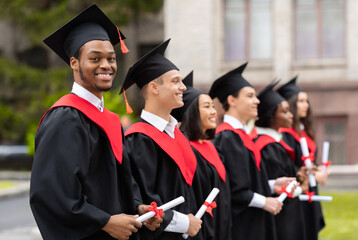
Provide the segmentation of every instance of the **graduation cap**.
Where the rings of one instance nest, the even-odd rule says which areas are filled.
[[[283,85],[279,88],[277,90],[278,93],[287,100],[288,100],[293,96],[299,93],[304,91],[296,85],[296,81],[298,77],[299,76],[295,76],[295,77],[285,84]]]
[[[261,122],[268,121],[271,116],[272,116],[274,112],[277,107],[281,102],[286,101],[277,91],[273,90],[273,88],[281,81],[279,80],[275,81],[274,81],[265,87],[256,97],[260,100],[260,104],[258,106],[258,116],[259,120],[257,120],[257,122]]]
[[[120,94],[131,86],[135,83],[140,89],[147,84],[167,72],[171,70],[179,70],[171,61],[164,57],[164,53],[169,43],[170,39],[162,43],[153,49],[148,53],[132,65],[129,69],[122,87]]]
[[[237,68],[233,70],[232,70],[219,78],[219,79],[215,80],[209,92],[209,96],[213,99],[216,97],[218,97],[221,103],[224,103],[229,95],[232,95],[239,91],[242,88],[248,86],[252,87],[252,86],[247,80],[243,78],[242,74],[246,67],[248,63],[248,61]]]
[[[68,22],[52,34],[42,41],[47,45],[68,64],[70,64],[70,59],[80,48],[84,44],[92,40],[107,40],[111,42],[113,46],[120,42],[121,42],[121,48],[123,53],[129,52],[124,43],[125,36],[120,31],[116,25],[99,9],[97,5],[93,4]]]
[[[199,95],[204,94],[204,92],[193,87],[193,71],[191,71],[183,80],[183,82],[187,89],[184,91],[183,96],[183,100],[184,104],[182,107],[178,108],[172,110],[171,115],[179,122],[181,122],[184,114],[188,108],[191,104]]]

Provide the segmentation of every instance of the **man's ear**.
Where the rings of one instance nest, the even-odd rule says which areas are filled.
[[[159,94],[159,88],[157,83],[153,81],[152,81],[148,83],[148,90],[154,94],[157,95]]]
[[[233,95],[229,95],[227,98],[227,103],[228,101],[229,106],[235,106],[236,105],[235,100],[236,100],[234,96]]]
[[[78,71],[79,69],[79,60],[74,57],[71,57],[70,60],[70,66],[73,70],[74,71]]]

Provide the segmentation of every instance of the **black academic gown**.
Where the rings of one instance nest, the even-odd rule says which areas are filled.
[[[101,229],[108,221],[111,215],[123,213],[136,215],[135,208],[130,164],[124,147],[123,152],[123,161],[120,165],[113,154],[108,138],[101,129],[81,112],[71,107],[58,107],[50,110],[44,118],[36,133],[35,142],[35,155],[31,177],[30,200],[31,208],[41,233],[44,239],[96,239],[100,240],[107,239],[114,239]],[[130,239],[137,239],[136,233]]]
[[[165,232],[164,230],[173,218],[173,209],[183,214],[196,213],[197,208],[193,190],[193,188],[186,183],[178,167],[172,158],[153,140],[148,136],[142,133],[132,133],[134,134],[127,135],[125,143],[127,147],[132,167],[132,173],[138,185],[144,202],[150,202],[155,201],[159,206],[181,196],[185,197],[185,202],[172,209],[165,212],[165,216],[163,222],[159,228],[152,232],[144,228],[140,229],[140,238],[143,239],[162,239],[160,240],[182,239],[181,233]],[[137,122],[143,122],[148,124],[149,123],[140,118]]]
[[[310,203],[306,201],[302,201],[301,203],[303,210],[305,224],[306,234],[306,240],[318,240],[319,231],[323,229],[325,225],[323,214],[320,202],[314,202]],[[295,139],[296,138],[289,133],[283,132],[283,140],[295,151],[296,155],[295,165],[296,167],[296,171],[303,165],[303,161],[301,160],[302,154],[301,148],[300,146],[300,142]],[[315,193],[317,195],[319,194],[318,187],[310,187],[310,191]]]
[[[261,171],[258,170],[253,154],[245,147],[243,142],[239,135],[229,129],[216,134],[213,143],[224,157],[224,163],[230,181],[232,210],[232,239],[263,240],[276,240],[276,235],[275,224],[273,216],[268,212],[262,209],[249,206],[255,192],[267,197],[271,195],[271,191],[268,183],[268,179],[263,160],[260,164]]]
[[[304,220],[303,211],[301,204],[298,198],[293,199],[287,197],[284,202],[281,212],[275,216],[276,227],[277,237],[278,240],[305,240],[306,236]],[[261,160],[264,161],[269,179],[276,179],[280,177],[296,177],[296,172],[293,160],[289,157],[285,148],[278,142],[272,142],[263,147],[261,151]],[[259,138],[263,135],[259,135],[255,141],[256,143]]]
[[[202,218],[203,222],[201,231],[204,235],[204,239],[209,240],[231,240],[231,200],[228,175],[226,173],[225,183],[219,175],[215,167],[210,163],[193,147],[192,147],[197,160],[197,169],[195,174],[196,176],[193,183],[194,191],[197,203],[199,207],[203,204],[209,194],[214,187],[218,188],[220,192],[214,200],[218,206],[212,210],[213,217],[206,212]]]

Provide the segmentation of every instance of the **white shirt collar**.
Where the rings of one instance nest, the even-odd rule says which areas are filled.
[[[301,122],[300,124],[300,129],[303,130],[306,128],[304,126]]]
[[[75,81],[72,88],[72,93],[73,93],[82,98],[88,101],[102,112],[103,112],[104,106],[104,101],[103,97],[100,99],[92,93],[77,83]]]
[[[256,127],[257,133],[259,135],[267,135],[273,138],[277,142],[279,142],[282,138],[282,134],[275,130],[270,128],[266,128]]]
[[[225,114],[223,118],[223,122],[230,124],[233,128],[238,129],[243,129],[246,133],[250,132],[248,131],[249,129],[247,125],[243,125],[239,120],[234,117],[230,115]]]
[[[173,138],[175,138],[174,132],[175,128],[178,123],[176,119],[170,115],[170,117],[169,122],[162,118],[158,116],[143,109],[141,114],[141,118],[149,123],[155,127],[160,131],[162,132],[164,131],[170,136]]]

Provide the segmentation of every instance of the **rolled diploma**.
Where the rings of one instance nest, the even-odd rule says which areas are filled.
[[[219,192],[220,190],[217,188],[213,188],[212,190],[206,199],[205,202],[208,202],[210,205],[212,202],[215,198]],[[204,214],[208,206],[202,205],[195,215],[195,217],[199,218],[200,219]],[[188,234],[185,233],[181,236],[185,239],[189,238],[188,237]]]
[[[328,202],[332,201],[333,197],[331,196],[327,196],[313,195],[311,198],[312,201],[321,201]],[[299,196],[299,200],[302,201],[307,201],[309,200],[309,196],[308,195],[304,195],[302,194],[300,195]]]
[[[322,164],[325,163],[329,162],[328,161],[329,150],[330,144],[328,141],[326,141],[323,143],[322,156]],[[322,165],[322,170],[325,171],[327,170],[327,167],[324,165]]]
[[[305,157],[309,156],[309,152],[306,139],[307,138],[303,137],[301,138],[300,139],[300,144],[303,156]],[[315,187],[317,185],[313,174],[309,173],[311,174],[308,174],[309,179],[309,183],[311,187]],[[311,168],[312,164],[311,163],[311,159],[306,159],[305,161],[305,165],[309,168]]]
[[[181,196],[169,202],[164,204],[157,208],[159,209],[163,209],[163,212],[168,210],[184,202],[185,202],[185,200],[183,196]],[[155,213],[153,210],[142,215],[135,219],[138,221],[141,222],[147,221],[145,220],[149,219],[155,215]]]
[[[293,185],[297,184],[297,182],[295,179],[294,181],[290,182],[288,186],[286,187],[286,191],[289,192],[291,192],[293,187],[295,186]],[[284,191],[283,194],[282,192],[278,198],[278,202],[279,201],[282,203],[287,197],[287,195]]]

